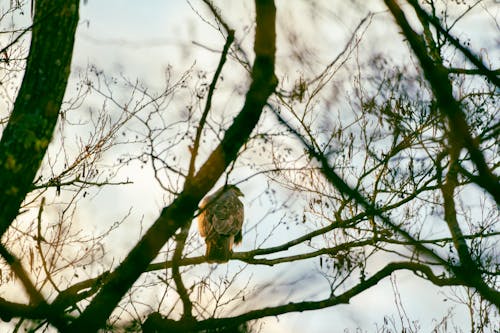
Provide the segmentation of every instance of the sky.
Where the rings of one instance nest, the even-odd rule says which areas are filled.
[[[90,0],[81,6],[80,21],[75,45],[72,74],[73,84],[92,65],[114,75],[127,77],[133,81],[137,79],[150,91],[156,91],[164,87],[166,71],[172,66],[172,77],[179,77],[191,67],[213,73],[219,56],[211,50],[221,49],[224,41],[218,32],[202,20],[209,16],[200,1],[172,1],[152,0],[145,2],[129,0]],[[339,4],[339,11],[319,9],[314,25],[302,14],[308,7],[298,0],[286,1],[282,0],[277,2],[279,29],[285,29],[291,25],[300,27],[296,46],[304,44],[313,48],[316,52],[311,54],[310,75],[329,62],[340,50],[359,21],[369,10],[375,13],[372,24],[365,37],[368,42],[363,47],[369,49],[377,45],[396,62],[406,60],[407,53],[396,40],[401,37],[392,25],[380,2],[374,1],[363,5],[361,10],[345,2]],[[89,200],[82,200],[78,218],[81,222],[92,221],[94,229],[102,231],[131,211],[119,230],[110,234],[109,243],[114,245],[109,250],[118,260],[134,245],[140,233],[154,220],[169,198],[140,165],[133,164],[117,174],[116,178],[130,178],[134,183],[125,187],[112,187],[93,192]],[[373,332],[383,323],[384,315],[398,317],[393,287],[389,279],[385,279],[376,286],[352,300],[350,304],[309,312],[288,314],[263,320],[263,332],[340,332],[346,329],[355,333],[358,327],[364,332]],[[429,331],[448,310],[449,306],[441,290],[407,272],[395,274],[404,308],[411,318],[421,321],[423,332]],[[294,290],[293,298],[299,295],[311,295],[328,289],[326,282],[316,275],[312,278],[309,274],[314,266],[309,261],[277,268],[258,267],[255,271],[256,280],[273,276],[279,277],[290,272],[291,279],[304,276],[304,284],[277,286],[276,299],[286,301],[287,289]],[[241,187],[245,195],[246,221],[264,221],[257,231],[263,234],[269,231],[282,212],[266,213],[273,207],[271,197],[261,194],[266,182],[265,177],[256,177],[252,181],[242,183]],[[252,50],[252,3],[248,1],[216,1],[223,13],[247,50]],[[484,23],[482,16],[473,15],[463,23],[463,28],[473,39],[478,38],[484,46],[493,52],[492,56],[498,64],[499,43],[498,30],[490,22]],[[284,40],[279,40],[277,53],[278,73],[288,73],[288,83],[292,83],[302,74],[292,66],[293,50],[287,47]],[[227,100],[217,100],[215,106],[230,113],[240,95],[238,89],[244,91],[245,82],[238,82],[241,69],[235,69],[235,75],[227,74],[227,81],[238,86],[235,90],[222,90],[219,94]],[[454,310],[454,322],[467,330],[468,321],[465,307],[456,306]],[[299,207],[302,201],[284,190],[275,200]],[[272,241],[279,241],[293,234],[300,235],[302,230],[279,231],[283,234]],[[247,170],[243,168],[232,176],[234,181],[245,180]],[[100,99],[88,100],[88,109],[100,107]],[[240,250],[251,250],[255,244],[245,240]],[[491,15],[498,16],[498,5],[490,8]],[[86,113],[74,114],[75,119],[85,119]],[[111,163],[114,156],[103,156],[104,162]],[[207,270],[207,265],[201,265],[194,271]],[[384,265],[384,258],[378,258],[376,265]]]
[[[136,75],[153,86],[162,79],[163,69],[169,64],[181,64],[173,67],[187,68],[194,63],[197,68],[215,68],[217,56],[203,47],[195,46],[192,42],[214,49],[220,49],[224,40],[193,12],[193,8],[206,15],[200,2],[170,1],[150,1],[146,5],[131,1],[91,1],[82,7],[82,18],[76,46],[77,63],[92,62],[103,68],[123,72],[132,77]],[[380,325],[384,315],[398,314],[390,281],[386,279],[359,297],[354,298],[350,304],[306,313],[295,313],[265,320],[263,332],[301,332],[306,329],[310,332],[334,332],[346,328],[354,331],[359,327],[367,331],[375,331],[376,324]],[[292,4],[277,0],[278,18],[282,26],[295,25],[303,28],[304,38],[299,38],[299,42],[317,44],[317,60],[326,63],[345,41],[357,23],[367,11],[352,9],[347,5],[339,12],[321,12],[314,27],[307,27],[308,21],[300,22],[302,16],[297,14],[304,6],[297,1]],[[424,330],[428,331],[449,309],[439,289],[422,280],[414,278],[411,273],[396,274],[403,304],[412,319],[421,320]],[[400,36],[393,26],[388,27],[388,15],[383,13],[381,4],[372,2],[370,10],[377,13],[366,37],[369,43],[383,45],[391,51],[391,56],[396,60],[407,57],[406,51],[400,44],[390,45],[386,41]],[[157,193],[151,194],[148,183],[136,182],[132,191],[135,195],[128,193],[121,198],[121,193],[110,192],[109,197],[119,195],[124,209],[131,202],[140,202],[141,211],[146,212],[145,219],[151,221],[162,204]],[[240,28],[251,23],[248,13],[251,3],[219,2],[223,13],[232,26]],[[291,51],[284,49],[278,41],[277,61],[284,71],[289,71],[286,63]],[[464,328],[467,323],[465,309],[458,307],[455,311],[454,321]],[[259,194],[248,184],[242,184],[247,200]],[[253,219],[258,208],[247,207],[247,219]],[[311,38],[316,29],[323,29],[319,35],[325,40]],[[473,17],[466,24],[472,26],[483,18]],[[135,241],[120,237],[127,248]],[[325,26],[332,18],[337,21],[335,27]],[[305,270],[310,269],[310,264],[295,264]],[[245,36],[244,43],[250,45],[252,36]],[[294,16],[292,22],[284,19],[287,15]],[[242,250],[251,248],[248,243],[244,243]],[[109,219],[99,213],[98,218],[104,220]],[[474,36],[475,30],[467,30]],[[490,28],[487,34],[494,34]],[[105,201],[107,193],[102,193]],[[237,29],[237,36],[242,34]]]

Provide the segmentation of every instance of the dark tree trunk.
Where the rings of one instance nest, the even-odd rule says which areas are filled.
[[[74,38],[79,16],[79,0],[36,0],[32,30],[31,43],[24,76],[13,110],[0,142],[0,237],[3,235],[17,215],[21,204],[32,188],[32,184],[52,137],[65,91],[70,70],[74,42]]]

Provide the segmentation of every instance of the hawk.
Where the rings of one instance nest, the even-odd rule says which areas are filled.
[[[232,248],[234,244],[239,244],[242,240],[242,226],[244,219],[244,208],[243,203],[239,200],[238,196],[244,196],[240,189],[234,185],[225,185],[211,195],[206,197],[200,204],[200,213],[197,219],[199,232],[201,236],[205,238],[206,248],[206,257],[208,262],[212,262],[223,263],[228,261],[232,254]]]

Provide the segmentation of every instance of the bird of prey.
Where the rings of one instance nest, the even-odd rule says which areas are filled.
[[[244,208],[243,203],[239,200],[238,196],[244,196],[240,189],[234,185],[225,185],[211,195],[206,197],[200,204],[200,213],[198,217],[198,227],[200,235],[205,238],[206,248],[206,258],[209,263],[215,262],[218,263],[223,263],[228,261],[232,254],[232,248],[234,244],[239,244],[242,240],[242,226],[244,219]]]

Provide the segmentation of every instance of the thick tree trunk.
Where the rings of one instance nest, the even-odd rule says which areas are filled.
[[[36,0],[30,48],[23,80],[7,126],[4,131],[0,143],[0,237],[4,234],[17,215],[21,204],[32,188],[32,184],[52,137],[65,91],[70,70],[74,42],[74,38],[79,16],[79,0]]]

